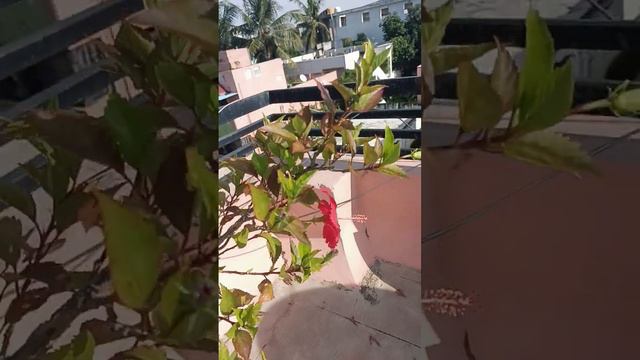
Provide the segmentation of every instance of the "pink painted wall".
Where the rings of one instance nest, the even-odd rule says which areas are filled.
[[[353,215],[362,214],[367,216],[368,220],[364,224],[356,223],[357,231],[355,237],[359,247],[363,250],[363,255],[368,264],[372,265],[376,258],[383,260],[408,266],[415,269],[421,269],[421,167],[414,167],[420,162],[412,161],[402,161],[398,163],[408,174],[407,178],[393,177],[375,172],[360,172],[353,174],[352,179]]]
[[[581,179],[565,174],[550,175],[553,171],[488,154],[473,152],[469,158],[458,152],[445,152],[425,157],[424,236],[467,218],[467,222],[456,229],[423,245],[423,288],[453,287],[474,295],[477,305],[464,317],[452,318],[432,314],[428,317],[442,343],[427,349],[431,360],[465,359],[463,345],[464,333],[468,330],[471,347],[477,359],[507,360],[570,359],[592,360],[637,358],[640,314],[639,262],[638,215],[640,196],[640,145],[628,143],[604,151],[596,159],[596,164],[602,172],[601,176],[586,175]],[[589,149],[611,139],[591,138],[583,141]],[[535,187],[521,188],[535,181],[540,181]]]

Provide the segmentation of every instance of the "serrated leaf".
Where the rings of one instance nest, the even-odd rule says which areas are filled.
[[[162,254],[162,246],[154,224],[135,211],[129,210],[109,197],[100,193],[96,193],[101,211],[104,227],[106,250],[109,263],[111,278],[115,291],[122,303],[134,309],[140,309],[145,307],[148,298],[155,287],[160,271],[160,262]]]
[[[491,42],[487,42],[481,44],[458,46],[442,47],[429,54],[433,69],[434,74],[437,75],[441,74],[455,68],[460,64],[464,62],[469,62],[483,55],[489,51],[495,48],[495,44]]]
[[[546,166],[559,170],[575,173],[583,171],[595,172],[589,157],[580,147],[580,145],[559,134],[543,131],[530,133],[504,144],[504,153],[508,156],[520,160],[539,165]]]
[[[376,168],[376,171],[380,172],[384,174],[403,177],[406,177],[406,173],[398,166],[394,164],[386,164]]]
[[[562,121],[569,113],[573,103],[574,81],[573,82],[571,62],[567,62],[562,67],[554,69],[552,73],[553,77],[552,87],[546,97],[540,101],[536,107],[531,109],[531,112],[521,119],[516,128],[517,132],[528,132],[546,129]]]
[[[502,101],[502,108],[503,112],[507,112],[513,108],[518,92],[518,70],[515,63],[510,54],[504,46],[496,39],[496,43],[498,51],[491,76],[491,85]]]
[[[459,115],[462,128],[466,131],[476,131],[484,129],[491,129],[498,123],[502,115],[502,103],[499,96],[493,89],[488,77],[479,73],[471,62],[461,63],[458,71],[457,82],[457,90],[459,102]]]
[[[429,21],[423,23],[423,32],[427,35],[422,37],[423,47],[422,51],[429,53],[435,50],[440,44],[445,33],[445,30],[453,14],[454,6],[454,0],[448,0],[445,4],[434,10],[429,13]]]
[[[36,211],[35,204],[31,195],[19,186],[6,182],[0,183],[0,200],[9,206],[13,207],[31,219],[35,219]]]
[[[271,206],[271,198],[267,192],[259,188],[254,186],[250,186],[251,196],[253,207],[254,213],[257,219],[261,221],[265,220]]]

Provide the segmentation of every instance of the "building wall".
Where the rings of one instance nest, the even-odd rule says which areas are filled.
[[[384,35],[380,26],[382,19],[380,13],[382,8],[388,8],[390,13],[395,14],[404,19],[406,15],[404,12],[404,3],[411,3],[416,6],[420,6],[420,1],[416,0],[402,0],[398,1],[381,1],[357,8],[338,12],[332,15],[332,27],[335,32],[335,42],[334,47],[342,47],[342,39],[349,38],[355,41],[358,33],[364,33],[375,44],[384,42]],[[362,22],[362,14],[369,11],[369,22]],[[346,26],[340,27],[340,16],[346,16]]]
[[[332,71],[338,71],[342,72],[346,69],[353,70],[359,58],[359,51],[356,51],[342,55],[302,61],[296,62],[294,66],[288,66],[285,71],[288,78],[293,78],[297,79],[299,75],[303,74],[308,77],[326,73]]]

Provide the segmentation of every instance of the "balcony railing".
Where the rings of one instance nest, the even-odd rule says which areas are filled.
[[[303,87],[268,91],[231,103],[222,109],[219,114],[219,122],[220,126],[231,123],[236,119],[271,104],[309,102],[322,101],[319,90],[315,87]],[[219,140],[220,153],[223,159],[233,156],[242,156],[252,150],[252,143],[245,143],[241,141],[244,137],[262,127],[263,121],[257,121],[234,131],[229,134],[222,134]],[[372,81],[371,84],[385,85],[384,96],[415,96],[420,94],[421,78],[417,77],[404,77],[402,78]],[[367,112],[353,113],[354,117],[362,121],[368,121],[378,119],[415,119],[421,117],[421,108],[407,108],[405,109],[378,109]],[[421,130],[411,129],[412,123],[411,121],[392,131],[397,139],[405,139],[416,140],[420,139]],[[384,129],[365,128],[359,133],[363,136],[384,136]],[[332,99],[338,103],[342,102],[341,96],[333,86],[327,86]],[[272,120],[284,115],[289,116],[294,114],[271,114],[266,117]],[[324,112],[311,112],[314,118],[319,119],[323,116]],[[320,135],[320,129],[312,129],[310,135]],[[403,153],[407,153],[409,149],[405,148]],[[353,87],[353,83],[345,85]]]

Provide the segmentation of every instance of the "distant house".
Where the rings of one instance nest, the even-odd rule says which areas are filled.
[[[337,48],[350,46],[350,42],[354,41],[358,38],[358,34],[365,34],[367,38],[376,44],[384,42],[384,35],[380,26],[385,17],[395,14],[404,19],[408,13],[409,6],[415,6],[419,7],[421,3],[419,0],[380,0],[375,2],[355,8],[346,10],[342,10],[339,8],[331,8],[324,12],[324,19],[330,28],[334,42],[334,48]]]

